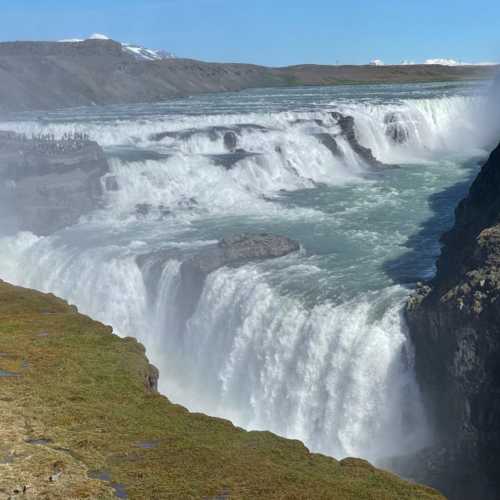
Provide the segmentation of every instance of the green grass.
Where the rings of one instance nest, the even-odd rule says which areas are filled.
[[[280,438],[268,432],[247,432],[237,428],[227,421],[193,413],[146,389],[145,379],[149,372],[149,365],[142,346],[132,339],[120,339],[107,327],[77,313],[75,309],[53,296],[19,288],[0,282],[0,369],[19,373],[18,377],[0,378],[0,498],[19,486],[28,485],[25,498],[113,498],[114,493],[107,482],[91,479],[88,471],[107,471],[114,482],[122,484],[131,499],[169,499],[208,498],[220,495],[233,499],[437,499],[442,497],[432,489],[408,483],[361,460],[351,459],[340,461],[309,452],[301,442]],[[63,471],[56,483],[48,480],[53,471]],[[27,443],[31,439],[44,439],[41,445]],[[138,445],[145,442],[155,444],[150,450]]]

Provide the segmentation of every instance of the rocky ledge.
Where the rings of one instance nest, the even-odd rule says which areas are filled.
[[[498,473],[500,466],[500,145],[492,154],[473,184],[468,195],[457,208],[455,225],[443,238],[443,250],[438,262],[436,277],[429,283],[421,284],[408,302],[406,314],[411,336],[415,345],[417,374],[439,441],[434,450],[427,450],[425,459],[420,458],[419,463],[429,465],[417,474],[419,479],[439,487],[453,499],[480,498],[484,500],[499,498],[500,480]]]
[[[7,229],[16,230],[27,230],[39,235],[45,235],[77,222],[80,216],[86,214],[98,206],[102,193],[101,179],[108,171],[108,165],[102,148],[82,134],[66,135],[59,140],[50,135],[43,135],[30,137],[12,132],[0,131],[0,208],[2,212],[2,224],[8,225]]]
[[[283,257],[299,250],[300,244],[284,236],[265,233],[257,234],[248,233],[239,235],[228,236],[216,243],[205,246],[193,254],[187,255],[177,250],[165,250],[147,254],[138,257],[138,263],[143,271],[148,288],[155,289],[158,285],[158,279],[161,275],[167,261],[174,259],[182,261],[180,269],[180,282],[174,300],[176,305],[179,328],[184,328],[187,321],[193,314],[202,292],[205,281],[209,274],[225,266],[240,266],[250,262]]]
[[[439,499],[444,498],[432,489],[406,482],[359,459],[337,460],[309,452],[301,442],[281,438],[268,432],[245,432],[225,420],[190,413],[157,393],[154,389],[158,374],[145,357],[144,348],[133,339],[114,336],[110,328],[81,315],[72,307],[54,296],[15,287],[0,281],[0,413],[3,417],[0,432],[0,499],[55,499],[84,498],[105,500],[114,498],[147,499],[191,498],[222,499],[304,499],[317,498],[343,500]]]
[[[286,237],[267,233],[255,234],[248,233],[239,235],[227,237],[223,239],[216,245],[208,247],[184,263],[185,269],[190,268],[200,273],[205,275],[223,266],[241,264],[253,260],[258,260],[282,257],[299,250],[300,246],[298,243]]]
[[[353,152],[365,162],[368,166],[376,168],[385,168],[396,167],[393,165],[388,165],[381,162],[374,157],[372,150],[361,145],[358,140],[355,129],[355,124],[354,117],[345,115],[338,112],[332,112],[331,114],[334,120],[336,120],[343,136],[347,141]],[[322,142],[326,145],[323,138]],[[334,149],[338,150],[337,145]],[[326,146],[332,149],[332,147]]]

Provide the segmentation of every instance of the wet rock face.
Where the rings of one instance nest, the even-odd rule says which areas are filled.
[[[149,287],[154,289],[159,286],[158,280],[161,275],[167,261],[174,259],[183,261],[180,267],[180,280],[174,301],[176,309],[175,325],[171,325],[171,330],[182,331],[185,326],[186,322],[193,313],[203,290],[204,283],[209,274],[224,266],[239,266],[252,261],[283,257],[299,250],[301,245],[287,237],[263,233],[265,234],[245,234],[227,237],[216,244],[207,246],[188,258],[177,251],[162,251],[138,257],[138,263],[144,274]]]
[[[232,152],[236,150],[238,144],[238,140],[236,135],[233,131],[229,131],[225,133],[223,138],[224,146],[228,151]]]
[[[355,130],[355,122],[353,117],[344,115],[338,112],[332,112],[331,114],[333,119],[337,121],[337,123],[341,130],[341,133],[345,138],[356,155],[358,155],[368,166],[379,169],[393,167],[395,165],[388,165],[381,162],[375,158],[371,149],[363,146],[358,141]]]
[[[77,222],[80,216],[89,212],[97,207],[102,195],[101,179],[108,171],[108,164],[100,146],[83,135],[67,136],[61,140],[57,140],[50,136],[30,138],[10,132],[0,132],[0,205],[5,220],[12,230],[27,230],[39,235],[45,235]]]
[[[206,155],[215,165],[222,166],[225,170],[230,170],[237,166],[240,161],[249,158],[254,158],[258,157],[262,153],[255,153],[246,151],[242,149],[237,149],[233,152],[222,154],[216,154]]]
[[[286,237],[265,233],[260,234],[245,234],[223,238],[217,245],[207,247],[193,257],[184,262],[182,268],[190,268],[204,275],[206,275],[222,267],[230,265],[240,265],[252,260],[259,260],[282,257],[299,250],[300,246],[298,243]]]
[[[497,474],[500,467],[500,389],[500,146],[493,153],[473,184],[468,195],[457,208],[455,225],[443,238],[444,247],[438,262],[438,270],[433,282],[420,286],[407,303],[406,315],[411,336],[415,346],[417,376],[421,385],[428,408],[440,438],[447,466],[434,482],[447,478],[445,485],[440,485],[454,499],[471,498],[496,499],[500,490],[500,479]],[[462,484],[464,477],[467,483],[463,488],[456,489],[453,484]]]
[[[286,237],[263,233],[264,234],[244,234],[225,238],[216,245],[206,248],[196,255],[183,262],[181,266],[181,287],[180,300],[186,319],[191,315],[203,289],[203,285],[208,274],[224,266],[238,266],[253,260],[261,260],[282,257],[299,250],[301,246],[296,242]]]
[[[324,127],[325,124],[323,120],[319,119],[305,119],[299,118],[301,119],[296,119],[290,122],[293,125],[315,125],[319,127]]]
[[[153,141],[161,141],[167,138],[182,141],[187,141],[196,136],[205,137],[214,142],[221,140],[225,148],[231,151],[237,148],[238,136],[241,136],[243,132],[248,131],[268,132],[270,130],[260,125],[252,124],[237,124],[230,127],[220,126],[213,126],[199,129],[193,128],[175,131],[166,131],[153,134],[148,138]]]
[[[243,159],[259,156],[260,153],[245,150],[238,146],[242,135],[245,131],[266,133],[270,129],[254,124],[237,124],[230,127],[220,126],[216,126],[199,129],[188,129],[176,131],[168,131],[152,134],[149,138],[153,141],[162,141],[165,139],[170,139],[180,142],[185,142],[195,137],[206,138],[215,143],[220,143],[221,149],[220,153],[206,155],[215,165],[222,166],[227,170],[231,170]]]
[[[409,141],[409,133],[403,121],[401,116],[397,113],[390,113],[385,116],[384,121],[385,127],[385,132],[386,136],[390,138],[394,143],[399,144],[403,144]]]
[[[322,145],[329,149],[333,156],[339,157],[343,156],[343,154],[339,147],[337,142],[335,138],[331,134],[327,133],[319,133],[314,135]]]
[[[222,252],[225,265],[247,260],[258,259],[275,258],[284,256],[299,250],[299,244],[296,242],[286,237],[263,233],[264,234],[246,234],[224,238],[218,245]]]

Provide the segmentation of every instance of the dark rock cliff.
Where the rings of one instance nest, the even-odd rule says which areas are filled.
[[[406,314],[411,336],[415,345],[417,375],[437,434],[438,444],[433,450],[428,450],[426,458],[427,467],[420,478],[437,486],[454,499],[500,499],[500,388],[500,145],[491,155],[473,184],[468,195],[457,207],[455,226],[442,238],[443,248],[438,263],[436,277],[429,283],[420,285],[408,302]]]
[[[97,207],[102,196],[101,177],[107,173],[108,165],[102,147],[82,135],[66,136],[60,141],[48,136],[43,136],[30,138],[11,132],[0,132],[0,207],[2,214],[2,224],[7,226],[7,230],[27,230],[39,235],[45,235],[77,222],[80,216],[86,214]]]
[[[372,150],[361,145],[356,135],[354,117],[344,115],[338,112],[332,112],[332,116],[337,122],[342,134],[349,144],[353,152],[365,162],[369,166],[377,168],[384,168],[389,166],[382,163],[374,157]]]

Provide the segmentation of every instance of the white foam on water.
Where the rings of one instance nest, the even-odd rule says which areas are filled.
[[[307,305],[299,295],[275,285],[278,272],[261,264],[249,264],[237,269],[223,268],[209,274],[194,309],[185,325],[179,317],[179,294],[182,290],[181,266],[182,252],[205,244],[199,241],[178,241],[190,223],[222,224],[229,216],[256,223],[252,226],[261,231],[260,221],[299,221],[313,225],[336,216],[310,206],[288,208],[277,201],[282,192],[314,188],[321,183],[336,187],[356,182],[360,189],[339,220],[349,225],[349,217],[357,217],[349,231],[359,232],[360,244],[381,244],[366,222],[375,200],[366,200],[366,177],[373,171],[350,147],[330,111],[339,111],[354,118],[356,137],[382,162],[403,164],[431,161],[454,154],[470,155],[487,145],[489,138],[476,116],[484,102],[481,98],[460,96],[379,103],[335,103],[322,111],[155,117],[75,122],[8,122],[0,127],[31,134],[85,133],[108,148],[124,147],[166,154],[154,159],[123,158],[113,150],[108,177],[113,177],[119,189],[106,191],[104,207],[82,220],[78,227],[42,239],[28,233],[0,239],[0,276],[10,282],[58,294],[94,318],[112,325],[118,334],[135,336],[146,345],[148,355],[161,371],[160,387],[172,400],[197,410],[228,418],[245,428],[270,430],[289,437],[301,439],[314,450],[340,457],[351,455],[372,459],[408,453],[427,443],[427,427],[413,368],[412,350],[400,312],[407,292],[398,286],[371,292],[364,290],[343,303],[324,299]],[[181,250],[178,258],[167,260],[157,273],[154,287],[148,280],[147,269],[139,267],[136,257],[159,248],[162,241]],[[223,137],[227,128],[236,131],[239,147],[253,155],[243,156],[230,168],[219,165],[213,155],[227,155]],[[335,138],[342,155],[335,155],[317,136],[326,133]],[[287,274],[302,271],[307,262],[300,256],[285,265]],[[397,193],[383,190],[377,203],[398,204]],[[153,141],[153,133],[191,131],[184,134]],[[396,123],[404,143],[395,143],[388,128]],[[318,287],[329,275],[318,269]],[[152,212],[137,215],[138,207],[145,206]]]
[[[354,115],[358,138],[363,145],[372,149],[375,156],[382,161],[395,164],[418,163],[424,160],[435,160],[440,157],[453,155],[458,156],[462,154],[470,155],[473,150],[484,152],[484,148],[491,144],[492,134],[482,117],[487,115],[487,99],[475,97],[454,96],[450,97],[406,100],[399,104],[379,105],[348,106],[344,107],[344,113]],[[395,143],[388,135],[390,124],[386,119],[392,116],[396,119],[396,123],[407,136],[407,141],[402,144]]]
[[[209,276],[197,307],[185,331],[169,331],[169,318],[164,309],[155,329],[156,337],[164,337],[168,348],[163,350],[161,365],[166,367],[170,375],[163,378],[162,389],[192,409],[226,417],[246,428],[274,431],[285,436],[302,440],[315,450],[336,456],[363,456],[374,460],[397,453],[402,449],[409,452],[422,446],[428,438],[419,392],[414,379],[411,346],[406,336],[401,316],[401,300],[407,295],[396,288],[360,297],[354,301],[339,305],[323,304],[308,310],[292,297],[277,294],[254,266],[247,266],[238,270],[222,269]],[[162,281],[162,299],[171,304],[178,282],[176,265],[166,266]]]
[[[185,326],[178,322],[178,295],[181,282],[180,261],[172,259],[165,264],[155,293],[151,294],[131,251],[111,246],[82,250],[52,238],[37,239],[26,234],[20,238],[2,239],[2,277],[22,285],[53,292],[78,305],[82,312],[113,326],[121,336],[133,335],[145,344],[150,358],[161,370],[160,389],[173,400],[194,410],[225,417],[248,429],[271,430],[281,435],[302,440],[314,450],[336,456],[362,456],[371,460],[417,449],[428,439],[426,422],[413,372],[412,351],[401,317],[401,305],[407,292],[396,287],[362,295],[344,304],[323,303],[310,308],[292,295],[279,292],[270,285],[265,271],[257,265],[247,265],[238,269],[223,268],[209,275],[193,314]],[[7,264],[20,258],[22,265]]]
[[[143,204],[161,208],[170,213],[187,209],[195,214],[206,213],[222,214],[229,210],[239,213],[270,213],[280,211],[275,207],[268,200],[281,191],[291,191],[314,187],[318,182],[334,185],[361,181],[359,174],[366,172],[366,166],[352,158],[350,171],[346,165],[346,161],[333,158],[329,150],[310,137],[308,144],[288,143],[286,153],[273,151],[242,159],[229,170],[207,157],[177,154],[169,158],[129,162],[114,158],[110,160],[110,176],[116,180],[119,190],[107,192],[105,214],[112,219],[135,211],[137,206]],[[343,141],[339,141],[340,147],[346,149],[346,158],[349,158],[349,151]]]
[[[336,122],[331,115],[332,110],[354,117],[357,136],[363,145],[371,148],[378,159],[389,163],[394,160],[401,162],[413,161],[417,158],[429,158],[430,153],[470,151],[471,147],[481,148],[489,145],[487,139],[497,131],[488,131],[490,124],[481,125],[480,117],[486,115],[485,110],[491,104],[486,97],[472,96],[452,96],[421,99],[407,99],[386,103],[352,102],[339,103],[333,102],[322,111],[313,111],[231,114],[213,114],[198,116],[181,115],[157,116],[129,119],[69,122],[32,121],[0,123],[0,128],[9,129],[28,134],[52,134],[56,137],[61,137],[66,133],[85,133],[104,146],[128,145],[138,147],[170,148],[188,154],[210,154],[224,152],[222,140],[224,130],[214,132],[218,139],[211,139],[208,132],[211,128],[229,128],[249,124],[267,129],[245,128],[240,130],[241,146],[250,151],[263,152],[269,150],[266,145],[286,144],[287,140],[298,143],[307,139],[296,140],[296,135],[324,132],[338,133]],[[408,132],[409,141],[401,145],[395,144],[386,133],[388,126],[386,119],[391,114],[396,115],[401,126]],[[174,137],[164,137],[161,141],[153,140],[154,134],[182,132],[183,131],[198,131],[180,141]],[[322,125],[315,124],[313,120],[322,120]]]

